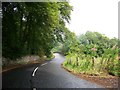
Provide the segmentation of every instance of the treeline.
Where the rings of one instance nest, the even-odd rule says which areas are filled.
[[[116,76],[120,75],[120,71],[119,73],[120,68],[120,64],[118,60],[119,59],[118,54],[119,47],[118,46],[118,42],[120,42],[117,38],[110,39],[104,35],[97,32],[93,32],[87,31],[86,33],[79,36],[77,36],[73,33],[69,32],[66,36],[64,40],[65,40],[63,44],[58,44],[60,45],[58,49],[59,50],[64,53],[64,54],[66,57],[66,59],[64,63],[63,62],[63,66],[75,72],[80,73],[96,75],[104,74],[118,75]],[[57,51],[57,48],[56,49]]]
[[[51,49],[55,46],[56,42],[62,41],[63,35],[65,35],[65,30],[67,30],[65,26],[65,22],[69,22],[70,18],[70,13],[72,9],[68,2],[3,2],[2,5],[2,14],[3,12],[2,21],[2,56],[6,58],[10,58],[10,59],[14,60],[17,58],[27,55],[35,55],[51,57]]]

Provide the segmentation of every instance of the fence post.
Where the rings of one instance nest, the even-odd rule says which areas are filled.
[[[94,59],[96,58],[92,57],[92,67],[94,70]]]
[[[76,66],[78,66],[78,57],[76,57]]]

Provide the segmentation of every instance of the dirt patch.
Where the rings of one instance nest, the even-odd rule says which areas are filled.
[[[102,77],[104,76],[100,77],[102,76],[94,76],[83,74],[81,74],[75,73],[67,69],[62,66],[63,68],[74,75],[78,77],[86,80],[97,84],[102,86],[106,88],[112,88],[110,89],[114,88],[118,88],[118,77],[117,76],[113,76],[109,75]]]
[[[105,87],[106,88],[118,88],[118,77],[113,76],[109,76],[109,75],[105,77],[96,76],[92,76],[80,74],[73,74],[81,78],[85,79],[89,81],[94,82]]]

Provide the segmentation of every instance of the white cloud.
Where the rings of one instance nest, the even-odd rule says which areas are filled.
[[[73,6],[73,10],[71,14],[71,21],[69,25],[66,26],[70,29],[70,30],[74,32],[78,35],[86,32],[87,31],[96,31],[100,33],[104,34],[109,37],[111,38],[116,37],[118,37],[118,1],[120,0],[70,0],[70,4]]]

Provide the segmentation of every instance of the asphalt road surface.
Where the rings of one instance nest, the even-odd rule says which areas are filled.
[[[89,82],[85,80],[79,78],[73,75],[62,68],[61,69],[61,64],[64,60],[64,57],[61,55],[57,53],[55,54],[55,58],[50,61],[46,61],[45,63],[41,64],[37,64],[26,66],[19,68],[8,71],[3,73],[2,76],[2,86],[3,90],[5,88],[102,88],[102,87],[94,83]]]

